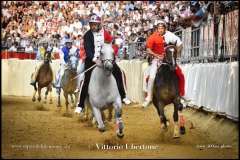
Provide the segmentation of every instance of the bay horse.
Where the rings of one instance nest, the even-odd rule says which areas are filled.
[[[65,71],[61,81],[60,86],[61,86],[59,91],[58,92],[58,100],[57,105],[60,106],[60,98],[61,88],[62,88],[65,99],[66,111],[68,111],[68,107],[69,103],[68,99],[68,95],[70,95],[71,98],[72,108],[77,104],[77,99],[80,93],[74,92],[77,88],[78,84],[78,78],[74,78],[78,75],[77,70],[77,68],[79,61],[77,57],[73,55],[71,56],[69,56],[68,67]],[[74,103],[73,94],[75,97],[75,101]]]
[[[36,82],[34,86],[34,91],[32,99],[33,103],[36,99],[35,97],[37,90],[38,92],[38,100],[40,103],[41,99],[41,89],[45,87],[47,87],[47,89],[45,93],[45,101],[42,102],[46,104],[48,92],[50,92],[50,104],[52,104],[52,89],[53,73],[50,66],[51,58],[51,51],[45,51],[44,56],[44,63],[41,67],[39,71],[39,73],[37,77]],[[35,73],[32,73],[31,78],[33,78],[33,74]],[[36,85],[37,83],[38,87]]]
[[[124,135],[122,119],[122,111],[121,104],[122,106],[121,97],[119,93],[116,80],[112,74],[114,61],[115,57],[114,56],[114,51],[112,47],[112,44],[107,44],[105,43],[101,45],[101,50],[99,59],[100,63],[100,64],[95,67],[92,72],[89,84],[88,93],[88,95],[86,99],[86,103],[90,110],[92,114],[92,118],[94,119],[95,118],[98,124],[98,127],[100,132],[104,132],[105,130],[105,126],[103,122],[103,118],[102,113],[105,109],[108,109],[111,115],[111,109],[114,108],[115,112],[115,116],[114,116],[116,124],[116,128],[117,136],[122,139]]]
[[[153,103],[157,111],[160,118],[160,123],[163,130],[163,131],[167,131],[167,126],[168,128],[169,123],[165,116],[164,111],[164,107],[169,104],[173,103],[174,105],[174,111],[173,115],[174,123],[174,133],[173,138],[175,138],[179,137],[178,122],[178,117],[180,120],[180,134],[185,134],[185,130],[183,116],[182,112],[183,106],[181,102],[180,101],[181,96],[180,95],[177,76],[176,77],[175,70],[176,64],[177,50],[175,46],[176,45],[170,45],[166,47],[164,57],[162,63],[158,69],[157,72],[154,82],[153,91]]]

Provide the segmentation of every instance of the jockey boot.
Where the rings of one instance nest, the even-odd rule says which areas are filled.
[[[37,69],[36,72],[34,74],[33,78],[30,83],[30,85],[34,85],[32,86],[36,85],[37,72]]]
[[[187,103],[191,101],[186,95],[185,95],[180,97],[186,102],[184,103]]]
[[[79,114],[80,114],[83,109],[84,108],[80,107],[77,106],[74,112],[74,113]]]
[[[146,101],[142,104],[142,108],[147,108],[148,106],[151,102],[152,101],[144,100]]]
[[[132,104],[131,103],[131,102],[127,97],[122,100],[126,105]]]
[[[30,84],[31,85],[35,85],[36,84],[36,80],[39,73],[40,69],[43,64],[44,63],[39,63],[37,66],[37,67],[32,80]]]

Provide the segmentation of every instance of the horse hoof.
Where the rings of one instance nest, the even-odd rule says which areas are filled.
[[[32,101],[35,102],[36,100],[35,96],[33,99],[32,97]]]
[[[168,129],[165,125],[163,128],[162,126],[162,131],[165,132],[169,131],[168,130]]]
[[[179,138],[179,134],[175,134],[174,133],[173,138]]]
[[[185,134],[186,131],[184,126],[181,126],[180,129],[180,134],[183,134],[181,135]]]
[[[53,104],[53,101],[48,102],[51,104]]]
[[[58,102],[57,107],[60,107],[60,104]]]
[[[124,133],[120,133],[118,132],[117,134],[118,138],[123,138],[124,137]]]
[[[105,128],[100,128],[99,130],[100,132],[104,132],[105,130]]]

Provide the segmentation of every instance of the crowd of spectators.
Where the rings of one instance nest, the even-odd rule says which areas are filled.
[[[9,49],[13,46],[28,48],[31,46],[34,51],[37,51],[39,43],[43,38],[48,40],[54,49],[54,52],[59,52],[60,47],[64,44],[65,39],[70,38],[74,40],[77,47],[80,47],[80,42],[84,34],[89,28],[88,22],[89,18],[92,14],[96,14],[102,18],[102,24],[111,34],[115,38],[116,43],[119,47],[119,54],[124,53],[122,57],[128,57],[125,52],[128,52],[128,44],[135,42],[146,42],[147,37],[151,35],[156,25],[160,20],[164,20],[167,24],[169,30],[173,32],[191,26],[191,23],[181,23],[181,18],[189,16],[193,14],[189,8],[190,1],[4,1],[2,4],[2,36],[2,46]],[[237,8],[237,1],[220,1],[215,4],[217,9],[216,14],[223,14],[223,13]],[[206,13],[203,19],[208,20],[212,18],[213,15],[214,1],[198,1],[201,7]],[[145,49],[140,46],[142,51]]]

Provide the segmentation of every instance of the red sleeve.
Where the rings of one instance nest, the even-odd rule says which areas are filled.
[[[118,50],[119,48],[117,44],[114,44],[113,46],[114,54],[117,55],[118,55]]]
[[[80,50],[80,55],[79,53],[80,60],[81,58],[84,63],[86,57],[85,55],[85,51],[84,46],[82,43]]]
[[[152,51],[154,43],[153,38],[154,34],[152,34],[148,39],[146,43],[146,48],[150,48]]]
[[[112,38],[110,34],[107,30],[104,29],[104,42],[109,43],[111,43],[113,39]]]

